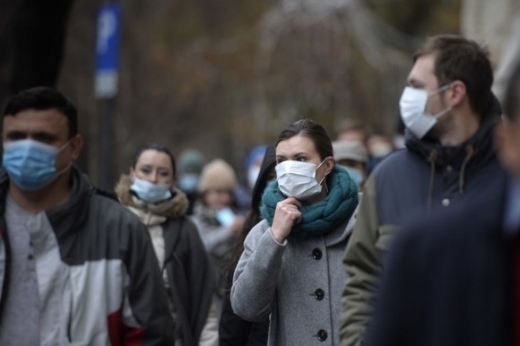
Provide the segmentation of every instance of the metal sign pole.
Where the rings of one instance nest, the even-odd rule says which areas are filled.
[[[98,13],[98,25],[96,55],[96,63],[95,92],[96,98],[101,99],[102,109],[100,121],[99,165],[98,169],[99,175],[98,183],[100,187],[109,191],[113,191],[115,182],[114,170],[115,128],[116,98],[118,90],[119,43],[121,20],[121,10],[120,5],[113,3],[109,3],[101,6]]]

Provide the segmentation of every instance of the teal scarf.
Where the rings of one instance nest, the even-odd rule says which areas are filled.
[[[358,186],[348,174],[346,170],[336,165],[327,178],[329,193],[325,199],[315,203],[301,207],[300,210],[302,217],[301,221],[293,227],[289,237],[304,238],[312,238],[326,234],[334,230],[342,223],[351,217],[358,203]],[[282,194],[278,187],[278,183],[275,181],[268,185],[262,197],[262,205],[260,210],[263,217],[272,226],[276,205],[279,201],[285,200],[287,197]]]

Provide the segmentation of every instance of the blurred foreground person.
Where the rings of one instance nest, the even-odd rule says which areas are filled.
[[[82,138],[78,133],[76,107],[55,89],[39,87],[20,92],[9,100],[4,110],[3,127],[3,168],[0,174],[1,227],[0,240],[0,280],[1,284],[0,321],[0,345],[173,345],[174,324],[168,309],[167,299],[150,240],[145,227],[136,217],[117,202],[95,188],[84,175],[73,166],[82,149]]]
[[[364,187],[357,223],[345,253],[344,263],[349,276],[343,295],[343,313],[340,332],[343,346],[353,346],[363,344],[365,329],[372,315],[373,294],[377,290],[382,258],[389,249],[397,228],[416,215],[437,209],[449,210],[464,198],[474,198],[502,173],[493,144],[493,130],[500,117],[500,106],[491,92],[493,73],[486,51],[472,41],[454,35],[442,35],[429,38],[414,56],[414,64],[409,74],[406,87],[400,99],[401,116],[407,128],[406,149],[397,151],[387,156],[375,169],[369,177]]]
[[[234,312],[248,321],[263,321],[270,316],[269,345],[337,345],[339,341],[338,324],[341,311],[340,297],[346,277],[342,264],[342,257],[355,219],[353,215],[358,203],[358,187],[345,170],[335,165],[331,141],[322,126],[310,120],[305,119],[297,121],[281,132],[276,144],[276,168],[277,180],[267,186],[262,199],[261,214],[264,219],[253,228],[245,240],[243,253],[236,268],[231,293],[231,301]]]
[[[199,340],[208,316],[214,291],[214,273],[196,227],[186,216],[189,202],[185,194],[175,186],[176,180],[176,167],[173,155],[164,145],[150,144],[139,149],[133,159],[129,174],[122,175],[116,189],[117,195],[122,204],[139,217],[148,229],[169,298],[170,310],[177,326],[176,345],[189,346],[199,345]],[[217,334],[214,330],[214,339]]]
[[[504,102],[505,119],[503,124],[497,126],[496,136],[501,160],[509,173],[507,177],[490,179],[480,192],[470,201],[442,215],[436,213],[425,219],[416,221],[405,228],[397,238],[393,252],[388,259],[373,325],[369,334],[369,344],[375,346],[440,345],[499,346],[520,345],[520,66],[518,66],[509,81]]]
[[[263,155],[262,163],[253,190],[251,204],[251,208],[245,219],[243,227],[236,239],[227,276],[228,282],[220,321],[219,334],[220,346],[258,346],[267,345],[267,341],[269,322],[268,318],[261,322],[253,323],[245,320],[236,315],[233,311],[231,306],[229,290],[231,289],[234,272],[239,259],[244,250],[244,243],[245,239],[253,227],[262,220],[260,210],[262,194],[269,183],[276,178],[275,167],[276,163],[275,158],[275,150],[274,146],[268,146]]]

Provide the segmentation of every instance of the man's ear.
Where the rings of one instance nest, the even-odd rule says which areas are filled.
[[[451,84],[452,84],[450,89],[451,89],[450,97],[449,101],[452,108],[457,106],[461,104],[465,98],[467,94],[467,90],[465,85],[462,81],[458,80],[451,82]]]
[[[75,160],[78,158],[81,152],[83,145],[83,140],[82,136],[78,134],[70,140],[70,146],[72,154],[72,159]]]

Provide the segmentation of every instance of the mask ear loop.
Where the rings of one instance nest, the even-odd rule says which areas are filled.
[[[56,177],[54,179],[58,178],[58,177],[64,173],[72,167],[72,161],[70,161],[62,170],[56,173]],[[71,139],[70,139],[66,142],[60,147],[59,146],[58,151],[56,154],[56,158],[60,152],[61,153],[66,147],[68,147],[74,138],[73,136]]]
[[[328,186],[325,179],[326,179],[327,175],[324,175],[324,176],[320,182],[319,183],[320,186],[323,182],[325,182],[324,186],[327,194],[329,193]],[[323,164],[328,158],[324,159],[316,168],[316,170],[323,165]]]
[[[429,93],[428,92],[428,96],[431,96],[439,94],[449,89],[452,83],[451,82],[447,84]],[[432,115],[432,116],[438,120],[440,118],[452,110],[451,104],[450,106],[436,114]]]
[[[63,169],[56,173],[55,179],[67,171],[73,164],[71,160]],[[70,144],[74,138],[74,137],[70,139],[59,148],[56,154],[56,156],[63,151],[66,147],[70,145]]]
[[[439,88],[428,93],[428,96],[433,96],[443,92],[449,89],[452,83],[452,82],[449,83]]]

